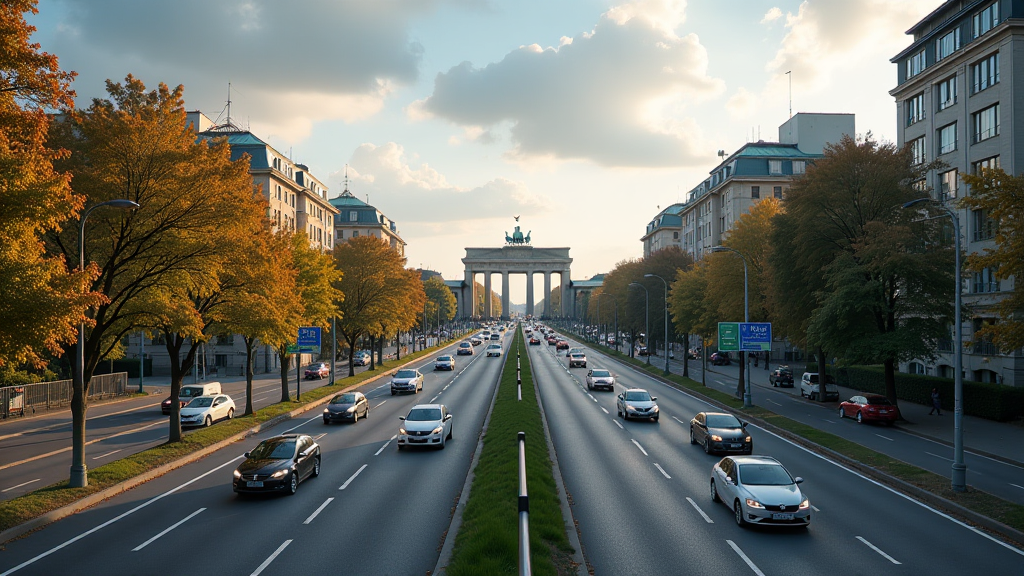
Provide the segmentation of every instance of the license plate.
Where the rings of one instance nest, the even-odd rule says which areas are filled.
[[[886,414],[889,412],[886,410],[880,410],[879,413],[882,414]]]
[[[772,520],[794,520],[794,515],[790,513],[772,513]]]
[[[730,446],[733,448],[740,448],[744,445],[740,444],[731,444]]]
[[[247,481],[245,485],[249,488],[262,488],[263,486],[263,481]]]

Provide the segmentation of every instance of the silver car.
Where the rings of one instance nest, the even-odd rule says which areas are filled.
[[[659,419],[660,413],[656,397],[652,397],[645,389],[633,388],[625,391],[617,396],[617,407],[618,415],[622,417],[626,420],[632,418],[653,419],[656,423]]]
[[[418,393],[423,388],[423,376],[418,370],[410,369],[400,369],[393,375],[390,385],[392,395],[402,392],[407,392]]]
[[[587,386],[588,390],[592,390],[602,388],[610,391],[614,391],[615,380],[614,376],[609,370],[603,369],[591,369],[587,375]]]
[[[811,507],[808,499],[797,486],[804,481],[801,477],[794,478],[775,458],[763,456],[734,456],[724,458],[714,466],[711,473],[710,488],[712,500],[724,504],[733,510],[736,523],[742,527],[749,524],[806,527],[810,525]]]
[[[453,435],[452,416],[444,404],[421,404],[413,407],[407,417],[398,417],[405,422],[400,429],[397,439],[397,446],[399,450],[407,446],[420,445],[426,446],[431,445],[444,449],[447,440],[451,440]]]
[[[455,360],[453,356],[447,355],[436,357],[435,363],[434,370],[454,370],[455,366]]]

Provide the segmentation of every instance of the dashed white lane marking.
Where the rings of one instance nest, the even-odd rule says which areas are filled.
[[[37,479],[31,480],[11,487],[1,490],[0,489],[0,493],[5,493],[12,490],[40,481],[42,479],[38,478]]]
[[[862,537],[857,535],[856,538],[867,546],[892,563],[896,565],[900,565],[901,563]]]
[[[610,412],[606,409],[603,407],[600,408],[604,411],[605,414],[610,414]]]
[[[686,496],[686,499],[702,517],[707,523],[712,524],[714,523],[712,519],[706,514],[692,498]]]
[[[624,428],[620,422],[616,419],[612,419],[613,423],[615,423],[620,429],[624,429]]]
[[[1024,486],[1019,485],[1011,483],[1010,484],[1010,485],[1021,489],[1024,489]]]
[[[321,433],[321,434],[314,437],[314,440],[318,440],[322,438],[322,437],[326,435],[326,431],[325,433]]]
[[[385,400],[381,402],[373,407],[373,409],[375,409],[379,407],[385,403],[386,403],[387,400]]]
[[[822,419],[822,420],[833,424],[837,423],[838,422],[830,419]]]
[[[381,447],[374,455],[375,456],[376,456],[383,452],[384,449],[396,438],[397,438],[397,435],[394,435],[386,442]]]
[[[820,509],[813,505],[811,505],[812,510],[817,513],[820,513]]]
[[[757,576],[764,576],[764,574],[745,554],[732,540],[725,540],[729,545],[736,553],[751,569]]]
[[[287,433],[297,429],[298,428],[308,423],[323,417],[321,415],[317,415],[291,428],[284,431],[284,433]]]
[[[929,452],[924,452],[927,454],[931,456],[951,462],[953,461],[952,459],[939,455]]]
[[[264,569],[270,565],[270,564],[292,541],[291,539],[287,540],[258,567],[250,576],[258,576]]]
[[[654,465],[663,475],[666,479],[671,479],[671,477],[658,463],[654,463]]]
[[[104,454],[93,457],[91,458],[94,460],[101,459],[119,452],[123,450],[124,449],[119,449]]]
[[[879,434],[876,433],[875,435],[886,440],[890,441],[890,442],[894,441],[894,439],[887,437],[883,435]]]
[[[85,442],[85,446],[87,446],[117,437],[136,433],[147,429],[157,425],[166,424],[166,420],[160,419],[148,424],[140,427],[127,430]],[[71,446],[34,456],[15,462],[0,465],[0,470],[2,470],[44,458],[73,450]]]
[[[206,510],[206,507],[199,509],[188,516],[167,528],[149,539],[132,550],[134,552],[139,551],[158,539],[197,515]]]
[[[305,525],[307,525],[311,523],[313,519],[315,519],[334,499],[333,497],[329,497],[302,523]]]
[[[364,464],[347,480],[346,480],[344,484],[339,487],[339,490],[343,490],[347,488],[352,481],[368,466]]]
[[[674,416],[672,416],[672,418],[681,424],[685,426],[687,424],[678,418]]]
[[[648,456],[648,454],[640,444],[640,443],[635,440],[636,439],[631,439],[631,440],[645,456]]]
[[[432,403],[437,399],[440,394],[440,392],[437,396],[436,394],[432,399],[431,397],[430,403]]]

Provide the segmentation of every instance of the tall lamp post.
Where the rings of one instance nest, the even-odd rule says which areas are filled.
[[[735,249],[723,246],[716,246],[709,249],[713,252],[732,252],[738,255],[743,259],[744,269],[744,322],[749,323],[748,273],[748,268],[747,259],[745,255]],[[745,366],[746,381],[744,387],[744,395],[743,400],[745,409],[753,406],[750,379],[749,359],[745,351],[741,349],[739,352],[742,356],[741,360]]]
[[[902,205],[904,209],[923,203],[938,205],[952,221],[954,227],[955,269],[954,351],[954,458],[952,466],[951,483],[952,490],[956,492],[965,492],[967,467],[964,457],[964,432],[962,424],[963,401],[962,352],[963,345],[961,311],[961,247],[959,218],[955,211],[951,209],[945,204],[928,197],[913,200]]]
[[[645,321],[646,325],[645,330],[645,348],[649,337],[649,292],[647,288],[638,282],[631,282],[628,286],[636,286],[642,288],[645,293]],[[648,348],[646,357],[648,366],[650,364],[650,351]]]
[[[84,379],[84,348],[85,330],[84,321],[79,322],[76,347],[75,368],[73,379],[73,396],[72,401],[73,421],[73,439],[72,462],[69,483],[71,488],[88,486],[87,469],[85,462],[85,417],[86,401]],[[116,199],[103,202],[90,207],[83,213],[79,225],[78,249],[79,259],[79,270],[85,270],[85,224],[92,211],[98,208],[107,206],[122,209],[135,209],[139,207],[138,203],[125,199]]]
[[[670,374],[669,363],[669,344],[668,313],[668,307],[667,303],[668,289],[667,281],[662,277],[652,273],[648,273],[643,277],[648,278],[653,277],[662,280],[664,287],[664,327],[665,349],[665,362],[664,375],[667,376]]]

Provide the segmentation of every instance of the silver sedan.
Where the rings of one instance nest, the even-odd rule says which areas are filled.
[[[811,511],[809,500],[797,486],[804,481],[801,477],[794,478],[775,458],[763,456],[735,456],[724,458],[714,466],[711,473],[710,488],[712,500],[724,504],[733,510],[736,523],[741,527],[751,524],[762,525],[790,526],[806,528],[810,525]]]

